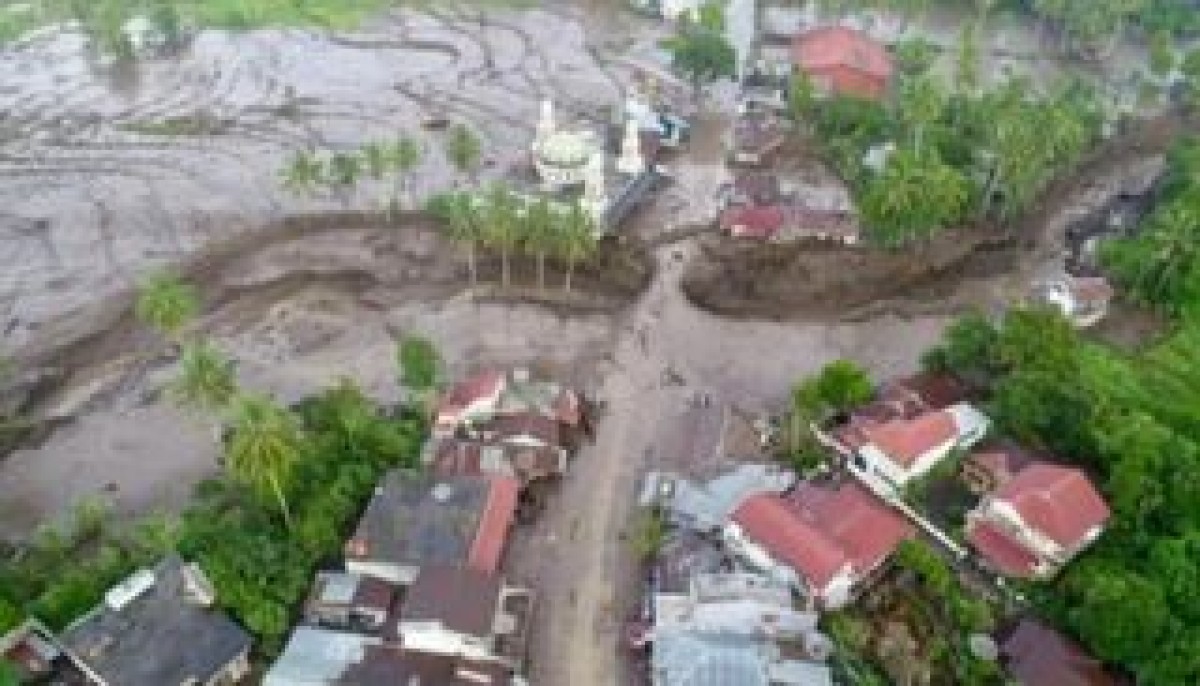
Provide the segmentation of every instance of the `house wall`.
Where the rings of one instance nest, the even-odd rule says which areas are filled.
[[[369,576],[402,586],[408,586],[413,583],[419,571],[418,567],[376,560],[362,560],[346,559],[346,571],[351,574]]]
[[[873,445],[865,445],[858,452],[866,466],[860,469],[866,478],[873,479],[894,490],[903,486],[908,482],[925,474],[943,459],[947,457],[957,444],[954,440],[949,440],[923,454],[907,468],[897,463]]]
[[[813,588],[800,573],[789,565],[777,561],[767,550],[748,538],[736,523],[730,522],[723,528],[722,535],[728,550],[740,558],[747,564],[774,579],[787,584],[823,608],[834,609],[844,606],[849,602],[856,579],[849,564],[845,565],[824,588]]]
[[[763,548],[746,537],[740,526],[732,522],[728,522],[722,530],[722,536],[729,551],[739,557],[747,564],[774,579],[798,589],[808,595],[808,588],[802,581],[796,571],[789,566],[780,564]]]
[[[442,655],[453,655],[471,659],[487,660],[493,657],[490,637],[470,636],[449,630],[437,622],[401,622],[398,627],[402,642],[406,649]]]
[[[1018,542],[1041,560],[1050,561],[1061,559],[1066,551],[1053,540],[1029,526],[1008,502],[988,497],[982,506],[980,516],[995,523],[1016,536]]]

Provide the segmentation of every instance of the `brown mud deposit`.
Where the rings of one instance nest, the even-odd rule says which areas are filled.
[[[866,247],[853,248],[823,244],[777,245],[712,236],[702,242],[702,250],[681,283],[692,304],[726,316],[753,318],[827,318],[859,320],[886,313],[905,314],[954,312],[967,307],[1000,308],[1022,292],[1032,277],[1059,268],[1067,246],[1066,229],[1074,220],[1102,211],[1111,199],[1134,188],[1143,188],[1161,173],[1163,155],[1178,136],[1199,127],[1174,116],[1164,116],[1142,122],[1100,147],[1070,175],[1055,181],[1021,219],[1004,228],[989,223],[948,231],[916,247],[895,251]]]

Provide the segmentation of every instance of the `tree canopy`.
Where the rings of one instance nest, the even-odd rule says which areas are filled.
[[[166,338],[176,340],[181,331],[195,316],[199,310],[199,297],[194,287],[186,283],[174,271],[162,270],[151,274],[139,284],[135,304],[135,315],[143,323],[153,328]]]

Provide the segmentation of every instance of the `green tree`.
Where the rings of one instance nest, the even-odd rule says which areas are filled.
[[[392,160],[387,145],[378,141],[371,141],[361,146],[358,152],[362,168],[370,179],[378,181],[383,179],[392,169]]]
[[[975,23],[965,23],[960,33],[955,65],[955,84],[959,94],[972,94],[980,87],[980,61],[979,38],[980,32],[979,25]]]
[[[480,140],[470,128],[460,123],[451,127],[445,145],[445,152],[448,159],[458,172],[473,179],[480,163],[482,150]]]
[[[526,248],[536,259],[538,288],[540,292],[545,290],[545,264],[547,255],[552,249],[556,238],[555,233],[558,229],[554,211],[546,197],[540,197],[529,206],[524,221],[523,241]]]
[[[421,336],[407,336],[400,341],[397,348],[397,360],[400,370],[401,383],[408,388],[420,391],[434,390],[439,384],[441,364],[437,350],[431,341]]]
[[[1200,48],[1190,50],[1181,61],[1180,67],[1183,77],[1185,103],[1191,109],[1200,109]]]
[[[350,191],[358,181],[363,171],[363,161],[356,153],[346,152],[337,152],[330,157],[327,167],[327,180],[341,192],[344,198],[348,200]]]
[[[392,165],[397,174],[397,196],[402,197],[407,196],[412,191],[412,176],[417,166],[421,163],[422,153],[421,148],[417,141],[410,136],[404,135],[396,139],[389,148],[389,154]]]
[[[179,375],[169,388],[177,402],[187,407],[210,412],[225,408],[238,391],[234,363],[209,341],[202,340],[184,345],[180,359],[181,368]]]
[[[946,97],[937,82],[932,77],[924,76],[905,80],[901,87],[899,116],[909,125],[913,133],[912,147],[918,156],[923,152],[924,135],[927,129],[941,117],[946,107]]]
[[[673,68],[688,77],[692,84],[695,93],[698,95],[704,84],[725,77],[734,77],[737,71],[737,52],[724,36],[719,33],[699,28],[691,28],[665,42],[665,46],[671,57]]]
[[[134,308],[135,314],[139,321],[154,329],[165,338],[173,343],[179,344],[181,331],[192,321],[199,311],[199,299],[196,290],[172,271],[164,269],[151,274],[139,284]]]
[[[291,527],[292,517],[287,496],[295,466],[303,451],[303,434],[299,423],[292,414],[266,397],[254,395],[240,395],[233,399],[230,409],[230,435],[225,457],[225,464],[233,479],[251,488],[261,497],[275,499],[286,526]]]
[[[0,686],[20,686],[19,672],[14,664],[5,659],[0,659]]]
[[[945,163],[932,151],[922,154],[910,149],[900,149],[891,154],[883,171],[869,180],[860,203],[860,210],[872,236],[885,245],[893,246],[919,239],[928,238],[939,230],[962,218],[969,199],[970,185],[962,173]]]
[[[818,395],[826,405],[837,411],[844,411],[868,402],[874,395],[873,385],[869,375],[862,367],[849,360],[837,360],[825,365],[815,380]]]
[[[560,227],[557,231],[556,251],[560,257],[566,261],[567,267],[564,278],[564,290],[571,292],[574,269],[579,262],[588,258],[593,254],[597,246],[594,223],[591,217],[579,203],[575,203],[564,217]]]
[[[476,257],[478,246],[483,240],[483,216],[472,196],[466,193],[458,192],[431,197],[427,208],[430,213],[441,219],[451,239],[460,245],[465,246],[467,250],[470,284],[473,288],[477,283],[477,261]]]
[[[293,154],[288,164],[282,172],[283,183],[286,188],[294,193],[301,194],[311,193],[316,186],[321,183],[324,177],[324,165],[321,159],[312,152],[300,151]]]
[[[501,183],[494,183],[488,191],[484,213],[484,238],[487,243],[499,250],[501,258],[501,285],[505,288],[509,287],[511,281],[510,264],[511,252],[519,245],[521,238],[521,218],[519,212],[519,200],[507,186]]]
[[[1176,58],[1173,38],[1169,32],[1160,30],[1151,34],[1149,48],[1149,63],[1151,73],[1160,78],[1166,77],[1175,68]]]
[[[1200,306],[1200,233],[1200,193],[1196,198],[1184,197],[1162,206],[1152,214],[1143,230],[1136,237],[1105,246],[1102,257],[1106,265],[1112,269],[1120,282],[1126,285],[1132,297],[1145,303],[1157,306],[1176,314],[1181,314]]]

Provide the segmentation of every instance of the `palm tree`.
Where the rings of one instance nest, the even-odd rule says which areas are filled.
[[[362,162],[356,154],[340,152],[333,154],[328,163],[328,181],[337,187],[343,194],[343,202],[349,202],[349,191],[358,180],[362,172]]]
[[[187,407],[207,411],[219,410],[226,407],[238,391],[233,362],[210,342],[202,340],[183,346],[180,374],[170,388],[177,402]]]
[[[473,177],[481,158],[481,145],[479,139],[469,127],[461,123],[452,126],[445,144],[445,150],[447,157],[458,172]]]
[[[553,249],[553,243],[556,231],[554,211],[546,197],[541,197],[528,208],[525,217],[523,235],[523,244],[527,252],[535,257],[537,265],[537,279],[539,291],[545,291],[545,263],[548,252]]]
[[[1154,258],[1145,262],[1144,271],[1138,276],[1133,291],[1148,302],[1169,303],[1182,289],[1191,269],[1200,257],[1200,247],[1195,238],[1200,229],[1200,213],[1186,201],[1175,201],[1156,211],[1150,221],[1149,230],[1144,234],[1152,247]]]
[[[303,448],[303,437],[300,425],[295,416],[266,397],[254,395],[240,395],[233,399],[230,410],[231,434],[225,457],[225,464],[233,479],[248,486],[264,498],[273,497],[277,502],[287,527],[291,528],[291,515],[286,495],[293,469]]]
[[[169,270],[161,270],[150,275],[139,285],[135,305],[135,316],[143,323],[153,328],[166,339],[177,344],[180,331],[194,318],[199,309],[199,299],[195,289]]]
[[[416,140],[406,135],[402,135],[389,146],[389,153],[393,168],[396,172],[398,185],[397,196],[406,195],[411,191],[412,172],[421,163],[422,151]]]
[[[323,179],[324,166],[320,158],[310,151],[299,151],[293,155],[287,166],[282,170],[283,185],[293,193],[302,194],[308,194]]]
[[[485,240],[500,251],[501,259],[501,286],[506,289],[510,284],[510,253],[519,244],[521,220],[519,214],[518,199],[507,186],[501,183],[494,183],[488,192],[486,209],[484,235]]]
[[[557,233],[556,251],[567,263],[567,269],[564,278],[564,290],[571,291],[574,268],[578,262],[590,256],[597,246],[594,230],[594,223],[592,219],[579,203],[574,203],[567,215],[563,216],[563,222]]]
[[[443,219],[451,240],[467,248],[470,283],[473,288],[477,283],[477,263],[476,256],[478,243],[482,241],[482,223],[480,213],[472,196],[462,191],[432,197],[428,204],[428,212],[439,216]]]

